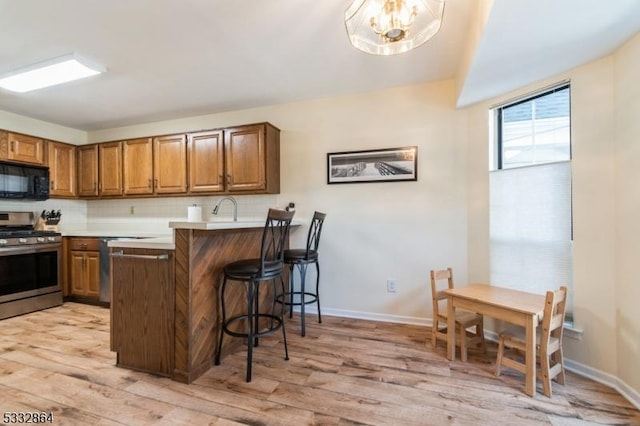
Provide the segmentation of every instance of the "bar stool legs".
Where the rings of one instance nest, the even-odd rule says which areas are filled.
[[[245,281],[246,293],[246,299],[247,313],[226,319],[226,304],[224,300],[224,295],[227,285],[227,278],[225,277],[221,290],[221,295],[222,326],[215,355],[215,365],[220,365],[221,352],[224,335],[228,334],[235,337],[246,337],[247,341],[247,352],[246,381],[250,382],[252,378],[252,370],[253,348],[259,346],[259,337],[270,334],[280,328],[282,329],[285,353],[285,360],[289,360],[288,349],[285,326],[282,311],[280,315],[260,313],[259,308],[259,286],[262,281],[256,280]],[[238,332],[230,330],[229,325],[242,319],[246,320],[247,326],[246,332]],[[264,330],[260,330],[260,318],[269,318],[271,321],[271,326]],[[275,279],[274,281],[274,291],[275,289]]]
[[[319,295],[319,290],[320,272],[319,263],[315,261],[317,273],[315,293],[307,292],[305,287],[306,283],[307,268],[310,262],[293,262],[289,264],[290,274],[289,287],[289,291],[276,300],[277,301],[291,307],[288,317],[292,318],[293,314],[293,306],[300,306],[301,318],[301,336],[306,336],[305,319],[305,306],[308,304],[317,303],[318,323],[322,323]],[[297,267],[300,275],[300,291],[294,291],[294,267]],[[301,298],[299,302],[293,301],[296,294]]]

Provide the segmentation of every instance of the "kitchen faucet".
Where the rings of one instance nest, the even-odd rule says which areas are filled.
[[[212,213],[213,215],[217,215],[218,213],[219,208],[223,201],[228,200],[232,202],[234,207],[233,212],[233,218],[234,222],[237,222],[237,204],[236,200],[232,197],[230,196],[226,196],[228,197],[224,197],[218,201],[218,202],[214,207]]]

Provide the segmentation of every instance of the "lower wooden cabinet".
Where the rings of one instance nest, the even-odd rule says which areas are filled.
[[[71,238],[67,246],[68,277],[69,287],[69,295],[77,297],[99,300],[100,290],[100,274],[99,241],[97,238]]]
[[[111,265],[112,274],[111,279],[112,290],[111,307],[111,350],[117,352],[117,366],[168,376],[173,375],[174,365],[174,312],[175,308],[174,259],[173,252],[164,250],[112,248]],[[118,255],[113,257],[115,251]]]

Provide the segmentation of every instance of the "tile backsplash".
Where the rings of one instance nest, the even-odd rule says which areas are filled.
[[[168,231],[168,222],[186,220],[188,207],[195,204],[202,207],[204,220],[209,220],[215,217],[211,213],[214,206],[224,196],[204,196],[200,197],[143,198],[133,199],[81,200],[52,199],[44,201],[0,201],[0,211],[33,211],[37,216],[44,210],[62,210],[60,229],[64,231],[92,228],[97,229],[116,226],[124,231],[133,230],[156,232]],[[276,195],[239,195],[233,196],[238,203],[238,218],[265,218],[269,207],[284,208],[286,203],[280,202],[280,196]],[[225,201],[220,207],[217,219],[233,218],[232,202]]]
[[[54,199],[50,199],[45,201],[25,201],[13,200],[9,201],[5,200],[0,201],[0,211],[14,211],[33,212],[37,218],[43,210],[61,210],[62,216],[60,225],[62,228],[67,227],[67,229],[76,229],[86,227],[87,219],[87,202],[78,200]]]

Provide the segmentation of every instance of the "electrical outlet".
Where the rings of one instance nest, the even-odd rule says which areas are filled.
[[[135,214],[135,208],[134,206],[130,206],[130,214],[133,215]]]
[[[394,279],[388,279],[387,282],[387,292],[392,293],[396,293],[397,289],[397,281]]]

